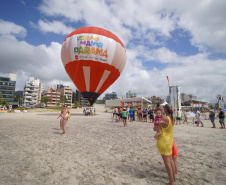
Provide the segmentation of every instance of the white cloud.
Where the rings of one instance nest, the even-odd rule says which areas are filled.
[[[52,42],[50,46],[42,45],[37,46],[33,46],[23,41],[19,41],[14,38],[5,37],[0,35],[0,45],[1,51],[0,49],[1,73],[3,74],[14,73],[18,73],[18,81],[22,80],[24,82],[19,82],[17,85],[17,89],[23,89],[24,83],[25,83],[24,79],[27,78],[26,81],[31,76],[38,78],[44,83],[51,85],[57,85],[50,82],[57,81],[61,82],[64,81],[70,81],[70,80],[65,71],[62,63],[60,55],[61,49],[61,44],[54,42]]]
[[[133,50],[127,50],[128,58],[123,74],[119,78],[107,91],[108,92],[114,91],[118,93],[119,96],[125,96],[125,92],[129,90],[135,91],[139,96],[144,96],[149,97],[154,95],[159,96],[163,98],[168,94],[168,84],[166,76],[169,76],[170,81],[170,85],[178,85],[181,87],[181,91],[188,94],[192,94],[197,95],[198,99],[211,102],[215,102],[217,100],[215,98],[216,94],[221,94],[226,95],[226,88],[225,84],[226,78],[226,60],[212,60],[208,59],[208,54],[199,54],[187,57],[178,56],[176,53],[170,51],[165,48],[159,48],[161,49],[154,50],[149,53],[149,57],[165,63],[163,64],[167,64],[163,70],[158,70],[157,68],[151,69],[147,69],[142,65],[142,61],[136,58],[140,55],[140,51]],[[151,61],[150,64],[151,67]]]
[[[145,37],[148,33],[153,44],[163,44],[155,40],[156,36],[159,36],[167,38],[171,38],[171,32],[179,28],[188,31],[191,35],[191,44],[203,51],[210,48],[218,52],[226,52],[226,25],[224,22],[226,18],[226,14],[224,8],[226,5],[226,1],[203,0],[197,1],[193,0],[188,2],[180,0],[165,1],[163,0],[156,0],[152,1],[144,0],[139,1],[135,0],[126,0],[104,1],[105,0],[92,1],[86,0],[82,1],[64,0],[66,1],[56,0],[44,0],[39,8],[41,12],[48,16],[55,17],[64,17],[73,22],[84,21],[87,26],[98,26],[109,30],[116,34],[122,40],[125,45],[134,37],[142,35]]]
[[[58,34],[68,34],[75,30],[75,29],[69,26],[68,27],[63,24],[62,22],[58,21],[46,22],[48,21],[44,22],[43,20],[39,20],[37,25],[36,25],[33,23],[31,23],[33,27],[35,27],[39,29],[40,31],[45,32],[50,32]]]
[[[179,28],[190,33],[192,44],[204,51],[207,46],[219,52],[226,52],[225,23],[224,2],[214,3],[214,1],[183,1],[179,0],[167,1],[158,0],[150,1],[144,0],[140,1],[134,0],[106,1],[102,0],[96,1],[79,1],[69,0],[65,1],[57,0],[44,0],[42,4],[39,8],[44,15],[56,19],[52,22],[39,20],[37,25],[39,29],[45,32],[53,32],[59,34],[68,34],[73,28],[65,25],[77,23],[82,23],[88,26],[98,26],[109,30],[118,36],[127,47],[127,63],[123,73],[119,78],[106,92],[116,91],[119,96],[125,96],[126,91],[130,90],[134,91],[140,96],[155,96],[165,97],[168,93],[168,84],[165,76],[169,76],[171,85],[177,85],[181,86],[181,92],[197,95],[199,99],[214,102],[216,93],[226,95],[226,88],[225,84],[226,78],[226,59],[209,59],[211,51],[189,56],[179,56],[175,49],[173,51],[164,46],[164,42],[171,37],[171,32]],[[38,78],[48,86],[60,83],[74,87],[71,82],[64,69],[60,57],[61,44],[53,42],[48,46],[44,44],[37,46],[31,45],[24,41],[19,41],[15,36],[26,34],[26,29],[14,23],[0,20],[0,52],[1,74],[7,74],[11,72],[18,73],[18,81],[23,80],[31,76]],[[19,82],[19,90],[23,87],[23,83]],[[153,62],[158,63],[152,67]]]
[[[170,7],[176,10],[175,12],[178,16],[179,20],[177,23],[179,27],[184,29],[190,32],[192,37],[191,42],[194,46],[200,47],[200,50],[205,51],[208,47],[213,49],[218,52],[226,52],[226,24],[224,24],[226,17],[225,9],[226,5],[226,1],[218,0],[219,1],[212,0],[208,0],[194,1],[196,0],[188,1],[175,0],[173,1],[168,1],[166,6]]]
[[[15,23],[2,20],[1,18],[0,20],[0,35],[9,35],[13,34],[13,35],[24,38],[26,36],[27,32],[25,28],[21,26],[15,24]]]

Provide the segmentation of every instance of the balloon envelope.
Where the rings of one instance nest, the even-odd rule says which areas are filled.
[[[126,61],[126,51],[123,44],[116,35],[104,29],[95,27],[84,27],[76,30],[69,34],[67,38],[63,41],[61,52],[61,58],[66,71],[69,76],[77,88],[81,93],[83,97],[90,101],[91,106],[97,98],[112,84],[113,84],[120,75],[125,65]]]

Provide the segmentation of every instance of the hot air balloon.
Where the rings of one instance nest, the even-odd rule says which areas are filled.
[[[62,62],[64,66],[67,73],[77,88],[81,93],[83,97],[89,101],[91,106],[99,96],[112,84],[113,84],[120,75],[121,74],[126,62],[126,52],[125,48],[123,44],[116,35],[107,30],[101,28],[95,27],[84,27],[76,30],[69,34],[62,44],[61,55]]]

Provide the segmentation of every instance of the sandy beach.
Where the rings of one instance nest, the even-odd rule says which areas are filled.
[[[153,124],[141,122],[128,123],[128,127],[123,127],[123,123],[112,122],[110,113],[106,113],[97,110],[97,116],[82,116],[82,109],[78,109],[72,113],[67,125],[67,132],[66,136],[62,136],[59,132],[59,120],[56,119],[59,113],[55,112],[38,112],[0,114],[0,159],[1,163],[0,168],[0,185],[30,185],[57,184],[88,185],[92,184],[99,185],[129,185],[164,184],[168,182],[168,178],[163,161],[155,146],[156,142],[153,137],[155,133],[153,130]],[[204,127],[196,127],[190,119],[188,124],[176,125],[174,129],[174,138],[177,145],[179,156],[178,161],[178,172],[176,185],[200,185],[205,184],[222,185],[226,183],[226,130],[219,128],[218,118],[216,121],[217,129],[212,129],[210,120],[203,120]]]

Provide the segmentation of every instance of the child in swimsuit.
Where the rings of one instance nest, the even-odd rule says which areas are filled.
[[[155,115],[156,115],[154,119],[154,126],[155,126],[162,123],[162,111],[160,109],[156,109],[155,111]],[[159,128],[156,132],[156,133],[154,137],[157,141],[158,139],[158,138],[162,133],[161,128]]]

